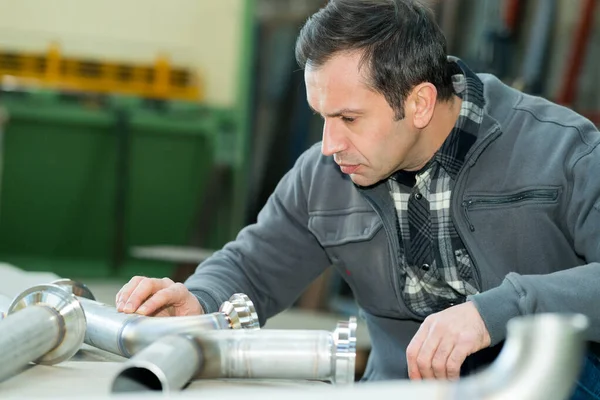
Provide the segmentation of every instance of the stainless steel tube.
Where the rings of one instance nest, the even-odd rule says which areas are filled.
[[[527,318],[516,319],[508,322],[508,338],[498,359],[485,371],[473,378],[467,378],[456,386],[451,398],[460,399],[466,398],[496,400],[522,399],[537,400],[567,399],[573,390],[577,378],[581,370],[585,347],[584,335],[588,325],[587,318],[582,315],[540,315]]]
[[[229,301],[222,304],[220,312],[196,316],[174,317],[148,317],[137,314],[126,314],[118,312],[116,308],[93,300],[93,296],[85,286],[77,282],[69,280],[59,280],[54,283],[75,294],[80,294],[78,298],[84,310],[87,320],[87,330],[85,336],[85,343],[106,351],[129,358],[154,341],[167,335],[174,334],[196,333],[211,330],[236,329],[258,329],[259,325],[257,316],[253,304],[245,294],[234,294]]]
[[[85,327],[85,317],[83,311],[75,297],[55,285],[39,285],[26,290],[15,298],[8,308],[8,316],[0,322],[0,353],[2,357],[0,364],[0,382],[17,373],[31,362],[42,364],[51,365],[61,362],[73,356],[78,350],[83,342]]]
[[[356,319],[352,318],[346,322],[340,322],[334,332],[321,331],[291,330],[233,331],[205,332],[192,336],[167,337],[157,341],[126,362],[114,380],[112,389],[114,393],[134,388],[138,390],[158,390],[179,389],[191,379],[216,378],[242,378],[323,380],[338,384],[352,384],[354,380],[356,341]],[[195,370],[179,368],[177,374],[173,374],[173,363],[198,366]]]
[[[0,382],[16,374],[30,362],[36,360],[56,347],[63,335],[63,329],[60,323],[59,316],[51,308],[44,306],[32,306],[11,315],[0,323],[0,347],[2,354],[2,361],[0,365]]]
[[[142,391],[161,391],[168,392],[172,390],[179,390],[187,384],[202,364],[202,356],[194,339],[185,335],[174,335],[164,337],[147,347],[129,361],[125,367],[114,380],[111,389],[112,393],[120,393]]]
[[[350,384],[354,382],[356,345],[356,319],[352,317],[349,321],[340,322],[333,332],[314,330],[266,330],[251,332],[210,332],[195,337],[204,357],[203,365],[196,375],[197,379],[210,378],[254,378],[323,380],[338,384]]]
[[[175,317],[147,317],[135,314],[126,314],[120,313],[113,307],[87,299],[80,299],[88,320],[88,327],[85,338],[86,343],[109,352],[129,358],[154,341],[168,334],[198,332],[206,330],[225,329],[230,329],[230,325],[224,315],[219,313],[197,316]]]
[[[539,400],[567,400],[572,392],[581,369],[586,347],[584,337],[587,326],[587,318],[581,315],[542,314],[534,316],[520,317],[511,320],[508,325],[508,337],[500,356],[490,367],[482,372],[455,382],[441,381],[423,381],[413,382],[405,380],[392,382],[367,383],[350,387],[336,387],[310,388],[310,400],[330,400],[333,396],[347,400],[362,400],[366,398],[428,399],[435,400]],[[266,388],[244,392],[244,400],[262,400],[269,398],[303,399],[307,397],[306,390],[282,389],[272,389]],[[239,392],[232,393],[230,389],[222,390],[211,389],[204,398],[213,398],[221,400],[239,399]],[[204,364],[208,359],[209,355],[203,352]],[[289,362],[293,362],[291,356]]]

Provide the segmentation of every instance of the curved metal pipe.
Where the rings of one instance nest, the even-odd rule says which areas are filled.
[[[171,336],[158,340],[125,363],[113,381],[112,392],[117,393],[129,391],[158,390],[167,391],[180,389],[192,379],[219,378],[296,379],[331,381],[336,384],[350,384],[354,383],[356,343],[356,319],[352,318],[348,321],[339,323],[335,331],[280,330],[207,332],[192,336]]]
[[[196,316],[168,317],[148,317],[137,314],[126,314],[118,312],[114,307],[95,301],[91,292],[81,283],[66,279],[53,282],[76,295],[82,306],[87,318],[87,330],[84,338],[85,343],[106,351],[129,358],[151,343],[164,336],[174,334],[195,333],[212,330],[239,329],[259,329],[259,323],[252,301],[244,294],[234,294],[228,301],[223,303],[219,312]]]
[[[588,325],[588,319],[582,315],[560,315],[543,314],[526,318],[514,319],[508,323],[508,338],[499,357],[488,369],[473,377],[464,379],[455,389],[453,398],[460,399],[467,398],[497,400],[521,399],[536,400],[567,399],[571,393],[581,370],[586,345],[584,335]]]
[[[8,316],[0,322],[0,352],[2,359],[0,366],[0,382],[16,374],[31,362],[48,365],[52,365],[71,358],[79,349],[83,341],[86,325],[85,315],[77,299],[57,286],[53,285],[39,285],[28,289],[17,296],[8,307]]]
[[[347,388],[315,387],[310,390],[311,400],[331,400],[332,396],[348,400],[370,398],[394,398],[444,400],[472,399],[479,400],[565,400],[570,397],[580,372],[586,348],[585,333],[588,325],[587,318],[582,315],[539,314],[534,316],[519,317],[510,321],[507,328],[508,333],[507,340],[500,356],[490,367],[482,372],[455,382],[441,381],[404,381],[367,383]],[[306,392],[290,388],[258,390],[244,393],[245,400],[262,400],[266,397],[275,398],[301,399],[306,397]],[[230,389],[222,391],[212,389],[206,398],[234,399],[239,397],[239,393],[231,393]],[[214,355],[203,353],[205,362]],[[293,357],[288,357],[288,363],[293,363]],[[137,360],[137,356],[128,361]]]

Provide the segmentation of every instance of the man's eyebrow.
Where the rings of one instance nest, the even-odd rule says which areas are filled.
[[[339,117],[346,114],[355,114],[360,115],[364,113],[362,110],[358,109],[345,108],[335,112],[327,114],[324,114],[325,117],[334,118]],[[309,104],[310,109],[317,114],[321,114],[318,112]]]

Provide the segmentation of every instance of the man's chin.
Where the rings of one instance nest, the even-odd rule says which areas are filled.
[[[352,174],[350,175],[349,175],[354,184],[355,184],[361,187],[366,187],[371,186],[378,182],[378,181],[368,177],[363,176],[363,175],[356,174]]]

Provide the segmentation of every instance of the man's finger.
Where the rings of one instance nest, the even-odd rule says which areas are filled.
[[[186,292],[181,290],[180,284],[174,284],[158,291],[148,298],[137,310],[137,314],[148,315],[152,315],[157,311],[173,305],[177,306],[184,301],[182,297]]]
[[[445,335],[442,339],[433,357],[432,362],[432,368],[435,379],[447,379],[447,365],[448,359],[453,350],[455,345],[454,340],[450,335]]]
[[[435,378],[432,362],[433,362],[433,358],[441,342],[442,338],[436,330],[430,329],[427,337],[422,345],[416,360],[420,375],[421,375],[422,379],[431,379]]]
[[[115,300],[116,307],[118,311],[122,311],[125,304],[129,298],[131,294],[136,288],[137,286],[145,277],[141,276],[133,276],[127,284],[125,284],[117,294]]]
[[[461,367],[465,360],[468,355],[471,354],[471,350],[473,345],[469,340],[459,339],[458,341],[452,350],[447,360],[446,366],[447,376],[448,380],[456,380],[460,378],[460,373]]]
[[[424,342],[427,337],[429,330],[428,324],[424,322],[419,329],[409,344],[406,353],[408,370],[409,378],[413,380],[418,380],[423,379],[420,373],[419,368],[417,364],[417,358]]]
[[[146,278],[141,281],[133,291],[127,300],[124,306],[122,311],[126,313],[130,313],[135,312],[142,303],[155,293],[165,286],[165,282],[159,279],[150,278]]]

